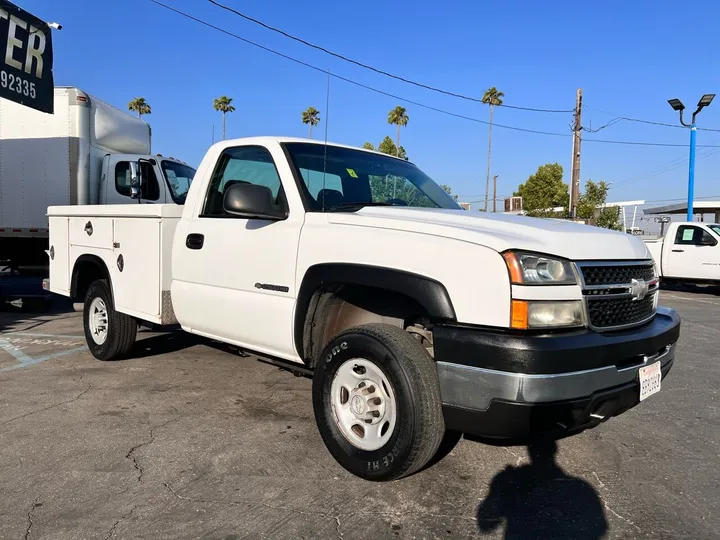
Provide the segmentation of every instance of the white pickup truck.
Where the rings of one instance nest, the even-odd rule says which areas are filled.
[[[712,223],[686,222],[671,222],[664,236],[658,239],[645,241],[650,252],[657,265],[658,274],[663,282],[680,282],[710,284],[720,284],[720,225]]]
[[[414,164],[367,150],[297,139],[261,137],[224,141],[211,147],[202,162],[183,205],[50,206],[50,291],[84,302],[84,328],[91,353],[101,361],[130,356],[139,323],[178,324],[188,332],[228,343],[313,377],[313,406],[321,437],[336,460],[355,475],[372,480],[395,479],[418,471],[432,459],[447,432],[514,440],[545,432],[573,433],[593,426],[634,406],[657,391],[674,360],[681,320],[673,310],[659,307],[655,266],[641,238],[568,222],[466,212]],[[134,185],[141,185],[134,166]]]

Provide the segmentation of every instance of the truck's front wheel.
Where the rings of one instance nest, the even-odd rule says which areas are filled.
[[[106,280],[97,280],[90,285],[85,298],[83,315],[85,336],[91,355],[100,360],[111,360],[123,357],[127,354],[135,341],[137,332],[137,321],[128,315],[115,311],[109,286]]]
[[[332,339],[318,360],[313,385],[313,404],[316,421],[325,444],[335,459],[346,469],[356,475],[369,480],[391,480],[412,474],[427,464],[435,454],[445,431],[436,368],[432,359],[419,342],[402,329],[382,324],[369,324],[347,330]]]

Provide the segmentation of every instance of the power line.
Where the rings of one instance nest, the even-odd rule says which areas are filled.
[[[455,117],[478,123],[488,125],[490,122],[435,107],[387,92],[339,75],[329,71],[270,48],[226,30],[194,16],[165,4],[157,0],[150,0],[151,2],[186,18],[234,38],[298,64],[330,76],[348,83],[394,99],[415,105],[419,107]],[[493,123],[495,127],[518,131],[552,136],[567,137],[572,136],[567,133],[549,132]]]
[[[679,167],[686,166],[688,162],[688,158],[681,158],[666,163],[657,168],[646,173],[615,182],[620,183],[629,184],[634,183],[652,178],[658,175],[666,173]],[[716,149],[708,151],[703,154],[698,155],[698,159],[705,158],[718,153],[720,149],[716,148]]]
[[[683,202],[688,199],[681,197],[671,199],[653,200],[646,200],[646,203],[667,202],[671,202],[678,201]],[[711,196],[695,197],[694,200],[709,200],[716,199],[720,198],[720,194],[716,196]]]
[[[640,119],[622,116],[617,116],[604,125],[596,129],[582,127],[583,130],[594,133],[611,126],[621,121],[626,121],[630,122],[647,124],[680,129],[687,129],[686,127],[681,125]],[[698,130],[712,132],[720,132],[720,129],[708,128],[697,128]],[[585,107],[609,115],[614,116],[613,114],[593,107]]]
[[[665,143],[661,143],[638,141],[622,141],[614,140],[592,139],[585,138],[582,142],[591,142],[611,144],[631,145],[665,147],[688,147],[688,144]],[[720,145],[695,145],[699,148],[720,148]]]
[[[374,72],[414,86],[450,96],[479,103],[484,103],[481,99],[453,92],[419,82],[397,75],[388,72],[370,65],[350,58],[291,34],[283,30],[263,22],[215,0],[207,0],[212,4],[222,9],[232,13],[246,20],[282,35],[290,39],[344,61]],[[562,110],[515,106],[511,105],[502,104],[498,106],[512,109],[536,112],[555,113],[572,113],[573,109],[566,109]]]
[[[364,89],[407,103],[429,110],[450,116],[481,124],[488,125],[487,121],[445,110],[397,95],[356,81],[321,68],[250,40],[199,18],[156,0],[149,0],[153,3],[188,19],[265,51],[321,73]],[[494,127],[516,131],[556,137],[572,137],[571,133],[550,132],[501,124],[493,123]],[[685,147],[689,145],[681,144],[656,143],[636,141],[622,141],[591,139],[585,139],[585,141],[602,143],[632,145],[651,146]],[[707,145],[696,145],[700,147],[720,147]]]

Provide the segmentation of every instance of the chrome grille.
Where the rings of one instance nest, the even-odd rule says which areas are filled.
[[[587,321],[590,327],[599,331],[604,331],[625,328],[645,323],[654,317],[657,303],[658,282],[652,261],[638,261],[634,262],[586,262],[576,263],[581,282]]]

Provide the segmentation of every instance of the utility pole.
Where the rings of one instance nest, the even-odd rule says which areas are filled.
[[[576,96],[576,103],[573,126],[573,149],[570,190],[570,217],[576,220],[577,212],[577,206],[579,198],[580,167],[581,147],[581,135],[582,125],[581,121],[582,107],[582,89],[578,89]]]
[[[494,175],[493,178],[493,213],[497,212],[496,211],[496,193],[497,181],[498,175]]]

